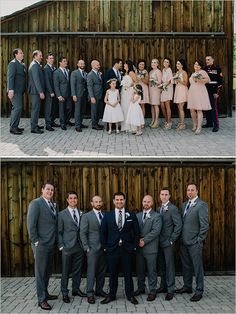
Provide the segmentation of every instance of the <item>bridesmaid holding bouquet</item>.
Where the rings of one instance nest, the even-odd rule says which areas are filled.
[[[156,58],[151,61],[151,65],[152,69],[149,73],[149,98],[151,106],[151,107],[152,120],[150,126],[152,128],[157,128],[159,125],[159,108],[160,104],[161,94],[160,88],[157,87],[161,84],[162,78],[162,73],[158,67],[159,67],[159,62]]]

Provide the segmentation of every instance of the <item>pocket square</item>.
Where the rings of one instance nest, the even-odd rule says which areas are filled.
[[[134,220],[130,219],[125,221],[129,222],[132,222]]]

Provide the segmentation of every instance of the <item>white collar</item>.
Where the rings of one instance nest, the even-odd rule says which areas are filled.
[[[125,211],[125,209],[124,208],[120,209],[115,208],[115,210],[118,214],[121,210],[123,214]]]
[[[78,212],[78,209],[76,208],[70,208],[69,206],[67,207],[71,213],[72,212],[75,210],[75,212]]]
[[[98,209],[93,208],[93,210],[98,216],[99,212],[103,212],[100,210],[96,210]]]
[[[150,209],[146,211],[144,210],[143,209],[143,214],[146,214],[144,213],[149,214],[151,212],[152,208],[150,208]]]
[[[194,202],[195,204],[196,199],[197,201],[198,196],[196,196],[196,197],[190,200],[190,199],[189,198],[188,203],[190,201],[192,205]]]
[[[170,201],[166,202],[168,203],[162,204],[162,206],[167,207],[167,205],[168,205]]]
[[[51,200],[49,200],[42,196],[42,197],[46,202],[48,206],[50,201],[50,204],[51,202],[53,206],[53,201]]]

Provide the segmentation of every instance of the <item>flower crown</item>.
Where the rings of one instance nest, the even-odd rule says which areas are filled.
[[[142,93],[143,92],[142,89],[138,88],[135,84],[134,89],[137,93],[138,92]]]
[[[116,78],[112,78],[108,80],[107,83],[109,84],[114,81],[115,82],[117,82],[117,79]]]

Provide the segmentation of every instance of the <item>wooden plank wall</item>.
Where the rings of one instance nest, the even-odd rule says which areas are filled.
[[[1,24],[2,32],[79,32],[83,31],[100,32],[190,32],[190,36],[188,40],[179,34],[172,38],[160,36],[138,38],[134,36],[127,38],[112,38],[108,36],[101,38],[82,38],[76,35],[70,36],[57,35],[51,36],[23,36],[17,37],[2,36],[1,74],[2,88],[1,95],[3,116],[9,116],[10,106],[6,91],[6,82],[7,64],[12,58],[12,50],[17,47],[21,47],[25,54],[25,62],[27,69],[30,63],[32,51],[36,49],[41,49],[44,55],[49,51],[55,53],[57,60],[60,55],[65,55],[69,61],[70,70],[76,69],[77,58],[84,58],[87,64],[87,70],[90,70],[90,61],[95,58],[100,60],[103,72],[109,68],[114,57],[128,58],[136,62],[140,58],[145,58],[149,68],[152,57],[158,57],[162,63],[164,57],[169,56],[172,60],[172,70],[175,71],[175,64],[178,58],[183,56],[187,61],[190,74],[193,70],[193,64],[196,58],[204,59],[207,54],[214,54],[216,63],[221,65],[225,80],[224,88],[219,110],[220,114],[231,114],[232,66],[232,1],[215,0],[203,1],[157,1],[145,0],[129,1],[91,0],[89,1],[45,1],[45,3],[2,20]],[[225,37],[211,37],[195,38],[191,36],[191,32],[225,32]],[[28,118],[30,114],[29,100],[26,95],[23,116]]]
[[[55,201],[59,210],[66,208],[65,197],[67,190],[74,190],[78,192],[80,209],[89,210],[91,197],[96,194],[100,194],[104,202],[104,209],[109,211],[112,207],[112,194],[118,190],[124,191],[127,196],[127,208],[136,211],[140,211],[143,196],[148,193],[154,197],[155,203],[155,209],[159,204],[159,193],[162,186],[169,186],[172,191],[172,202],[179,207],[186,198],[186,187],[189,182],[196,182],[199,188],[199,196],[208,203],[210,228],[204,249],[204,261],[205,269],[209,271],[227,271],[234,270],[235,264],[235,192],[234,188],[235,176],[235,170],[233,164],[229,163],[163,163],[152,162],[140,163],[126,163],[122,162],[106,163],[75,163],[25,162],[2,162],[2,206],[1,210],[2,276],[25,276],[32,275],[34,262],[32,253],[29,243],[26,226],[27,208],[30,201],[41,195],[41,184],[48,180],[53,180],[55,187]],[[60,272],[60,256],[57,252],[54,272]],[[178,253],[176,258],[177,270],[181,270]]]

